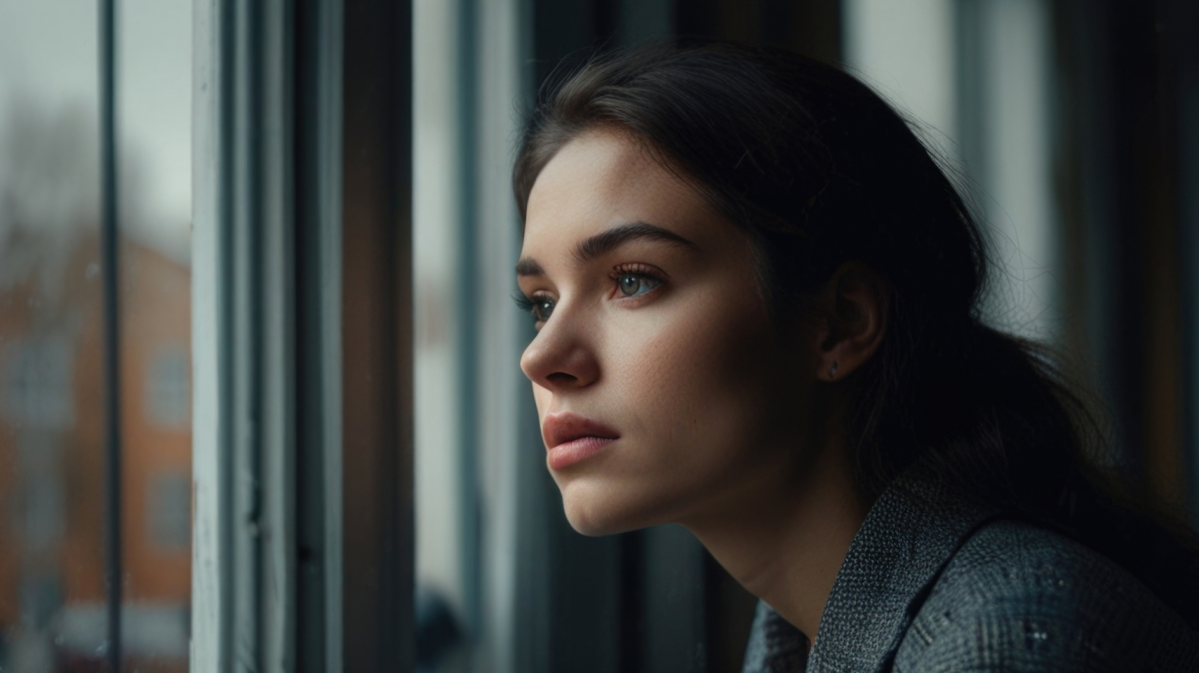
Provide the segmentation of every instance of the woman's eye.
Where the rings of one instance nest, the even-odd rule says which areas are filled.
[[[617,283],[622,294],[627,297],[631,297],[644,294],[654,289],[660,285],[661,281],[644,275],[627,273],[617,276]]]
[[[537,322],[546,322],[552,314],[555,304],[554,300],[547,297],[534,297],[531,302],[531,312]]]
[[[515,294],[513,298],[518,307],[524,312],[531,314],[536,322],[544,322],[549,319],[556,303],[554,299],[548,296],[540,295],[529,297],[522,294]]]

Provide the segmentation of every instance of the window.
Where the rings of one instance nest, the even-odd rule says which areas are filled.
[[[188,667],[190,576],[191,427],[190,423],[191,3],[121,0],[110,33],[104,23],[113,2],[49,1],[0,4],[0,546],[0,669],[19,671],[94,671],[119,655],[123,670],[185,671]],[[106,234],[107,205],[115,206],[115,239]],[[109,118],[116,143],[109,152],[104,129]],[[112,78],[103,77],[105,52],[113,56]],[[109,328],[114,327],[120,341],[109,351]],[[113,409],[119,414],[118,433],[110,434]],[[115,270],[118,285],[106,288],[108,270]]]
[[[190,377],[189,354],[187,349],[176,344],[169,344],[156,349],[147,367],[146,392],[144,403],[147,417],[151,423],[164,427],[186,427],[190,418]]]
[[[154,547],[166,552],[187,552],[190,544],[191,524],[191,488],[189,475],[183,472],[157,474],[149,479],[149,491],[147,501],[148,536]]]
[[[73,372],[74,355],[66,338],[58,334],[51,334],[41,338],[14,338],[5,344],[0,355],[0,369],[3,373],[3,411],[6,421],[13,426],[24,426],[32,429],[59,430],[69,427],[73,422],[74,397]]]

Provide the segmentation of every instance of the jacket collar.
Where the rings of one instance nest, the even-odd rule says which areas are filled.
[[[927,592],[953,554],[978,527],[998,514],[997,510],[976,505],[952,494],[938,478],[918,469],[908,469],[875,502],[851,544],[826,603],[815,644],[808,653],[806,670],[811,673],[830,671],[864,673],[887,670],[901,640]],[[808,648],[803,635],[762,603],[755,621],[744,665],[745,673],[779,673],[805,670],[800,653]]]

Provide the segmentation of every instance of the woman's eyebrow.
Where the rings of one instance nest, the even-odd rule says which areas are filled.
[[[637,221],[615,227],[599,234],[590,237],[579,244],[574,255],[581,261],[589,261],[615,249],[632,240],[639,239],[647,239],[665,241],[692,250],[698,250],[697,246],[687,239],[666,229],[641,221]]]
[[[618,226],[588,238],[579,244],[575,252],[576,258],[584,263],[615,249],[632,240],[639,239],[647,239],[664,241],[691,250],[698,250],[698,246],[687,239],[666,229],[641,221],[637,221]],[[515,270],[519,277],[539,276],[544,275],[544,270],[536,260],[526,257],[518,261]]]
[[[515,268],[516,273],[518,277],[540,276],[544,276],[544,271],[540,264],[533,259],[527,257],[519,260]]]

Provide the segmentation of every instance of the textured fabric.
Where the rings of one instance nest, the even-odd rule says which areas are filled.
[[[805,670],[808,648],[808,641],[794,626],[784,620],[765,603],[759,601],[755,615],[754,624],[746,649],[744,670],[753,673],[789,673]]]
[[[759,604],[745,659],[743,673],[819,673],[835,671],[925,673],[959,671],[1199,671],[1199,633],[1168,609],[1135,578],[1103,556],[1054,532],[1003,517],[997,511],[970,505],[915,472],[902,477],[878,499],[852,543],[826,603],[815,645],[808,651],[805,637],[765,604]]]

